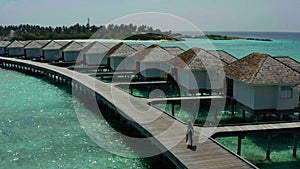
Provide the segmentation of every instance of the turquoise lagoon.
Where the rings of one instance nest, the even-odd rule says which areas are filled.
[[[265,53],[269,54],[273,56],[290,56],[300,62],[300,42],[298,41],[277,40],[269,41],[264,41],[242,40],[214,40],[200,39],[186,38],[185,41],[171,42],[158,42],[156,43],[162,46],[178,46],[185,50],[186,50],[192,47],[199,47],[208,50],[224,50],[228,52],[237,58],[241,58],[251,53],[256,52]],[[142,43],[148,46],[154,43],[152,42],[127,42],[130,43]]]
[[[93,117],[95,115],[79,101],[66,91],[64,86],[56,86],[45,80],[36,78],[12,71],[0,69],[0,108],[0,168],[25,168],[102,168],[155,168],[164,164],[164,162],[160,161],[155,157],[149,159],[131,158],[126,158],[109,153],[100,147],[87,136],[77,118],[74,106],[82,112]],[[128,154],[128,156],[136,156],[134,151],[128,146],[124,142],[117,134],[115,130],[111,129],[106,121],[98,119],[97,124],[101,131],[101,133],[105,133],[105,139],[108,143],[104,145],[114,144],[122,153]]]

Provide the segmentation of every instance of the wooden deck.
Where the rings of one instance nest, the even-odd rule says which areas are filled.
[[[74,70],[94,70],[97,69],[95,70],[100,69],[104,69],[109,67],[106,65],[100,65],[98,66],[70,66],[69,69]]]
[[[276,131],[274,132],[278,133],[282,132],[283,133],[295,132],[299,132],[300,134],[300,122],[288,122],[286,123],[280,123],[264,124],[244,125],[232,126],[218,127],[215,131],[215,136],[235,136],[240,135],[259,134],[265,134],[266,132],[267,131],[270,135],[272,131]]]
[[[122,75],[126,76],[131,75],[135,75],[136,73],[137,72],[129,71],[124,72],[120,71],[121,72],[107,72],[93,73],[87,73],[91,76],[97,76],[95,77],[100,76],[118,76]]]
[[[161,102],[174,101],[189,100],[201,100],[216,99],[226,99],[226,97],[225,96],[213,95],[211,96],[192,96],[176,97],[160,98],[149,99],[150,103]]]
[[[187,168],[194,169],[204,168],[207,169],[222,169],[231,168],[238,169],[257,168],[234,153],[223,147],[210,138],[201,144],[198,140],[201,128],[196,128],[195,136],[196,150],[194,151],[187,149],[185,143],[185,138],[186,125],[185,125],[173,118],[150,106],[147,99],[139,98],[130,95],[111,85],[102,82],[86,74],[79,73],[65,68],[58,67],[44,63],[39,63],[30,61],[7,58],[0,57],[0,60],[3,60],[15,62],[20,62],[27,65],[37,67],[58,73],[66,77],[72,78],[88,88],[94,91],[118,108],[119,112],[132,119],[154,137],[149,138],[154,144],[159,143],[160,146],[168,149],[171,154]]]
[[[127,86],[142,85],[154,85],[163,84],[167,84],[167,82],[165,81],[143,81],[139,82],[124,82],[114,83],[117,85],[122,85],[126,86],[129,85]]]

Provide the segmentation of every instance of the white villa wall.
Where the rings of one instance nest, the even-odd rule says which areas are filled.
[[[206,71],[192,71],[180,69],[178,69],[178,77],[177,82],[182,86],[188,89],[207,89],[207,75]]]
[[[0,55],[6,54],[5,53],[5,48],[4,47],[0,47]]]
[[[271,86],[267,85],[269,86],[255,86],[254,103],[254,108],[259,110],[260,109],[272,109],[276,108],[276,106],[275,102],[277,96],[276,89],[279,87],[275,86]]]
[[[85,56],[86,64],[91,65],[107,64],[107,56],[106,58],[105,53],[86,53]]]
[[[188,89],[190,84],[189,83],[190,77],[189,73],[186,73],[188,72],[182,69],[178,69],[178,74],[177,83],[178,83],[182,86]]]
[[[164,62],[140,62],[140,70],[142,75],[147,78],[164,78],[166,74],[166,73],[170,73],[170,66]]]
[[[298,107],[299,105],[299,95],[300,97],[299,90],[298,89],[294,89],[293,87],[293,97],[294,95],[293,103],[294,107]]]
[[[252,109],[254,109],[254,98],[255,90],[254,86],[252,86],[248,84],[235,80],[233,80],[233,98],[239,102],[247,106]]]
[[[276,107],[278,110],[282,110],[295,109],[293,108],[298,107],[299,98],[299,94],[297,90],[292,88],[292,86],[290,86],[293,91],[292,97],[290,98],[281,98],[280,96],[281,86],[277,86],[276,91],[277,95],[275,99]]]
[[[299,92],[295,89],[294,89],[290,86],[293,91],[292,97],[290,98],[281,98],[281,86],[279,85],[263,85],[257,86],[251,85],[235,80],[234,79],[233,86],[233,95],[234,99],[243,104],[254,110],[272,109],[281,110],[286,110],[293,109],[297,107],[298,107],[299,97]]]
[[[111,57],[110,60],[110,67],[114,70],[124,70],[128,69],[126,67],[127,63],[126,65],[126,59],[125,61],[126,56],[119,56],[117,57]],[[121,61],[125,60],[124,61],[124,62]]]
[[[136,67],[136,63],[134,59],[130,57],[126,57],[122,62],[122,66],[120,66],[119,71],[122,67],[123,70],[129,70],[127,71],[131,70],[130,71],[138,69]]]
[[[69,62],[76,61],[80,54],[80,51],[67,51],[65,52],[64,53],[64,61]]]
[[[45,60],[58,60],[62,58],[62,51],[60,50],[45,50],[44,53]]]
[[[224,75],[223,75],[219,73],[214,71],[209,71],[211,72],[205,72],[206,76],[206,89],[220,89],[224,88],[224,83],[225,79]]]
[[[39,48],[35,48],[37,49],[27,49],[25,50],[26,54],[26,57],[29,58],[38,57],[42,56],[42,50]]]
[[[24,48],[9,48],[8,51],[9,56],[23,56],[24,54]]]
[[[162,72],[164,71],[160,69],[164,67],[160,64],[162,63],[156,62],[140,62],[140,70],[142,75],[147,78],[163,78],[165,76],[165,72]]]
[[[207,72],[205,71],[192,71],[192,74],[189,75],[189,89],[208,89],[208,85],[209,86],[207,82]],[[195,82],[196,79],[196,84]]]

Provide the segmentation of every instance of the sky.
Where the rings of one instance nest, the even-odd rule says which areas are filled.
[[[69,26],[77,23],[82,24],[86,24],[89,17],[92,25],[105,25],[109,23],[123,23],[144,24],[161,29],[169,29],[177,31],[195,31],[195,29],[199,29],[203,31],[265,31],[288,32],[300,32],[300,22],[298,18],[300,15],[300,0],[0,0],[0,25],[8,25],[31,24],[45,26]]]

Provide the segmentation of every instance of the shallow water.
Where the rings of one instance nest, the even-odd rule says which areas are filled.
[[[269,54],[273,56],[289,56],[299,61],[300,61],[300,42],[298,41],[279,40],[277,39],[271,42],[267,41],[263,41],[241,40],[216,40],[196,39],[186,38],[185,41],[169,42],[158,42],[159,45],[164,46],[178,46],[185,50],[186,50],[192,47],[199,47],[208,50],[224,50],[228,52],[237,58],[241,58],[249,54],[254,52],[265,53]],[[130,43],[142,43],[148,46],[154,42],[127,42]],[[262,38],[264,37],[259,37]]]
[[[84,107],[77,99],[73,99],[71,95],[64,90],[43,80],[16,72],[0,69],[0,108],[0,160],[0,168],[82,168],[148,168],[152,166],[147,161],[143,159],[124,158],[110,153],[98,146],[86,135],[78,121],[74,107],[75,106],[85,113],[90,115],[94,114],[90,110]],[[107,140],[114,140],[114,144],[124,153],[134,154],[130,147],[126,146],[123,142],[105,121],[99,119],[98,123]]]
[[[271,139],[271,149],[270,160],[266,160],[265,152],[267,144],[267,136],[257,136],[245,137],[242,142],[241,156],[245,158],[257,166],[262,169],[279,169],[288,168],[295,169],[300,167],[299,150],[298,153],[298,157],[293,157],[292,154],[293,136],[289,134],[283,134],[281,135],[274,135]],[[224,145],[230,149],[235,152],[237,151],[237,137],[229,137],[225,138],[217,138],[217,141]]]

